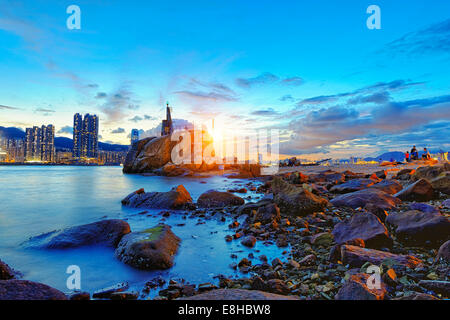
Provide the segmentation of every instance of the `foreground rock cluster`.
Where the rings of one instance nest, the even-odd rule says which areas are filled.
[[[247,257],[238,260],[236,255],[231,256],[230,272],[239,272],[240,278],[217,275],[217,283],[191,284],[183,279],[172,279],[167,282],[161,278],[149,279],[141,292],[128,292],[126,283],[94,293],[93,298],[122,299],[146,298],[150,292],[158,292],[154,299],[295,299],[358,300],[434,300],[450,298],[450,217],[449,181],[450,163],[402,170],[393,174],[382,170],[369,175],[360,173],[325,171],[307,176],[299,172],[278,175],[261,179],[257,186],[250,181],[245,187],[264,196],[259,202],[246,202],[237,194],[247,193],[247,188],[226,191],[206,190],[195,203],[188,192],[182,185],[168,191],[146,192],[142,189],[135,191],[122,200],[123,205],[138,208],[160,208],[170,210],[183,210],[185,214],[207,220],[213,217],[228,223],[229,233],[223,241],[238,242],[249,252]],[[25,245],[46,248],[69,248],[85,245],[99,244],[113,247],[117,258],[127,264],[140,269],[164,269],[171,268],[180,240],[167,225],[159,225],[146,230],[132,232],[126,222],[119,220],[105,220],[96,223],[53,232],[30,239]],[[10,282],[16,281],[13,270],[0,261],[0,300],[6,289],[17,285],[17,297],[23,296],[21,287],[29,284]],[[266,256],[259,254],[258,248],[268,244],[275,244],[284,250],[283,255],[270,261]],[[41,297],[59,297],[58,293],[39,287]],[[77,299],[90,298],[79,294],[70,298]]]

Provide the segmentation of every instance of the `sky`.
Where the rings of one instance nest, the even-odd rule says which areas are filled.
[[[25,128],[34,125],[55,124],[57,135],[71,137],[74,113],[94,113],[100,117],[100,141],[128,145],[131,128],[140,129],[142,136],[154,134],[165,115],[165,102],[170,101],[173,117],[184,123],[207,124],[213,119],[225,134],[256,130],[280,130],[280,154],[308,159],[343,158],[354,156],[375,156],[388,151],[405,151],[414,146],[450,150],[450,1],[397,0],[297,1],[210,0],[198,1],[111,1],[89,0],[54,1],[50,0],[16,1],[0,0],[0,126]],[[81,29],[69,30],[65,22],[71,15],[65,12],[69,5],[78,5],[81,11]],[[370,15],[366,11],[370,5],[378,5],[381,15],[381,29],[368,29],[366,22]]]

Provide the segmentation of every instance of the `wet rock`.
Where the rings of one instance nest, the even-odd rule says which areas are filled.
[[[67,300],[67,296],[62,292],[58,290],[43,284],[26,280],[17,280],[14,279],[10,280],[0,280],[0,300]]]
[[[373,249],[361,248],[357,246],[349,245],[341,245],[341,260],[344,264],[348,264],[352,267],[356,267],[358,268],[362,266],[367,262],[376,265],[380,265],[383,261],[388,260],[395,264],[403,265],[408,267],[413,268],[417,266],[423,262],[419,259],[410,255],[399,255],[383,251]]]
[[[407,180],[411,179],[411,177],[415,172],[415,170],[413,169],[403,169],[399,171],[395,177],[395,179],[402,180]]]
[[[447,199],[443,201],[442,204],[443,207],[450,208],[450,199]]]
[[[417,168],[411,178],[415,181],[422,179],[426,179],[430,181],[437,177],[442,173],[446,171],[450,171],[450,163],[445,163],[447,164],[431,166],[426,166]]]
[[[306,256],[298,263],[301,265],[306,266],[313,265],[316,260],[316,256],[313,254],[311,254]]]
[[[146,192],[142,189],[132,193],[123,199],[122,202],[123,205],[135,208],[148,208],[171,209],[179,209],[188,208],[192,206],[192,199],[189,193],[182,184],[178,186],[173,188],[167,192]]]
[[[403,189],[403,187],[398,181],[394,180],[384,180],[371,186],[371,188],[377,189],[385,192],[392,195],[397,193]]]
[[[398,204],[402,202],[399,199],[387,193],[380,190],[370,188],[366,189],[341,195],[331,200],[331,202],[334,206],[341,207],[350,207],[355,209],[359,207],[363,207],[369,204],[373,204],[377,208],[385,210],[390,210],[394,208]]]
[[[155,169],[160,168],[171,161],[171,152],[173,148],[179,141],[171,141],[171,135],[168,135],[160,137],[152,137],[143,139],[133,144],[131,149],[128,153],[123,166],[123,173],[140,173],[149,172]]]
[[[441,174],[437,177],[432,180],[431,179],[431,184],[434,190],[441,192],[445,194],[450,195],[450,172],[448,171]]]
[[[394,195],[396,198],[406,201],[428,201],[434,198],[435,194],[434,190],[432,186],[428,181],[424,179],[420,179]]]
[[[109,220],[103,220],[89,224],[72,227],[62,230],[54,231],[31,238],[25,244],[26,246],[31,247],[54,249],[60,249],[73,248],[90,245],[96,245],[100,244],[115,247],[122,237],[130,232],[130,225],[125,221],[117,219],[111,219]]]
[[[417,210],[426,213],[431,213],[438,212],[438,209],[433,206],[430,205],[425,203],[420,203],[414,202],[409,205],[409,209],[412,210]]]
[[[438,262],[440,258],[448,262],[450,262],[450,239],[440,246],[436,259]]]
[[[368,179],[354,179],[338,185],[333,186],[330,190],[330,192],[339,193],[343,194],[344,193],[348,193],[358,191],[373,186],[376,182],[377,184],[378,180]]]
[[[15,277],[15,273],[14,272],[7,264],[0,260],[0,280],[7,280],[11,279]]]
[[[220,207],[231,206],[236,206],[244,204],[245,200],[233,194],[226,192],[221,192],[213,190],[209,190],[201,195],[200,196],[197,201],[197,205],[202,208]]]
[[[380,248],[392,246],[392,239],[389,237],[387,229],[376,216],[371,213],[365,212],[357,212],[349,220],[339,223],[335,226],[332,233],[337,244],[341,244],[354,239],[362,239],[368,248]]]
[[[237,211],[237,213],[238,215],[247,214],[251,213],[253,210],[257,210],[261,207],[263,207],[272,203],[272,201],[268,199],[264,199],[254,203],[250,202],[240,206]]]
[[[280,210],[277,205],[272,203],[265,206],[259,207],[255,215],[251,218],[249,219],[253,222],[251,223],[259,222],[263,224],[265,224],[270,223],[274,221],[278,222],[281,220],[280,211]]]
[[[309,179],[309,177],[300,172],[293,172],[289,174],[288,178],[291,184],[300,184],[307,183]]]
[[[272,191],[274,195],[274,201],[284,214],[285,213],[291,215],[304,216],[314,212],[318,212],[324,210],[329,204],[328,200],[315,195],[307,190],[303,188],[296,187],[286,182],[280,178],[275,177],[272,182]]]
[[[437,212],[423,212],[414,210],[403,212],[394,212],[389,215],[386,220],[386,223],[394,226],[396,235],[399,241],[405,244],[412,245],[417,245],[438,246],[445,241],[449,239],[450,235],[450,220],[443,215]]]
[[[190,297],[183,297],[179,299],[184,300],[299,300],[299,297],[280,295],[262,291],[256,290],[234,289],[217,289],[200,294]]]
[[[377,171],[374,173],[377,178],[382,179],[386,179],[387,174],[386,170],[379,170],[381,171]]]
[[[419,285],[425,288],[438,294],[440,294],[445,297],[450,297],[450,281],[427,280],[426,280],[421,280],[420,282],[419,280]]]
[[[311,175],[309,176],[309,180],[310,182],[319,183],[323,182],[321,183],[337,184],[345,182],[345,175],[344,173],[336,172],[331,170],[327,170],[317,174]]]
[[[324,232],[322,233],[316,234],[311,237],[311,244],[315,246],[318,246],[329,247],[333,244],[334,240],[333,234],[328,232]]]
[[[380,281],[380,288],[369,288],[369,283],[368,285],[370,275],[365,273],[359,273],[350,276],[350,278],[346,281],[338,292],[335,297],[336,300],[383,300],[387,294],[386,287],[384,283]]]
[[[170,226],[164,225],[158,225],[158,226],[138,232],[133,232],[124,236],[118,245],[115,254],[118,259],[125,263],[137,268],[146,270],[159,269],[167,269],[173,266],[173,257],[178,248],[180,240],[171,230]]]
[[[161,168],[157,171],[160,175],[165,176],[171,177],[180,176],[190,176],[194,173],[193,172],[184,166],[176,165],[171,163],[167,163]]]
[[[253,236],[246,236],[241,240],[241,244],[247,247],[254,247],[256,243],[256,238]]]

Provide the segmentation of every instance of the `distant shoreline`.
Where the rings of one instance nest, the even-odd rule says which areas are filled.
[[[44,163],[12,163],[0,162],[0,166],[93,166],[97,167],[110,166],[121,166],[121,164],[106,164],[102,165],[96,164],[64,164],[52,163],[48,164]]]

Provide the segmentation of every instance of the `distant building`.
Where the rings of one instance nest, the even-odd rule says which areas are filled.
[[[55,162],[55,148],[54,141],[55,129],[53,125],[39,127],[35,126],[32,128],[26,128],[25,144],[24,149],[24,153],[25,161],[32,162],[32,161],[41,162]]]
[[[83,129],[82,118],[81,114],[77,113],[74,115],[73,136],[73,158],[77,159],[81,158],[82,154],[82,135]]]
[[[73,151],[73,157],[75,160],[98,159],[98,143],[99,121],[97,115],[86,114],[83,119],[78,112],[74,117],[73,144],[74,142]]]
[[[139,141],[139,130],[137,129],[132,129],[131,134],[131,144],[132,146],[135,142]]]
[[[162,120],[161,135],[162,136],[169,135],[173,133],[173,124],[171,116],[171,110],[169,106],[169,104],[167,101],[166,110],[166,120]]]

